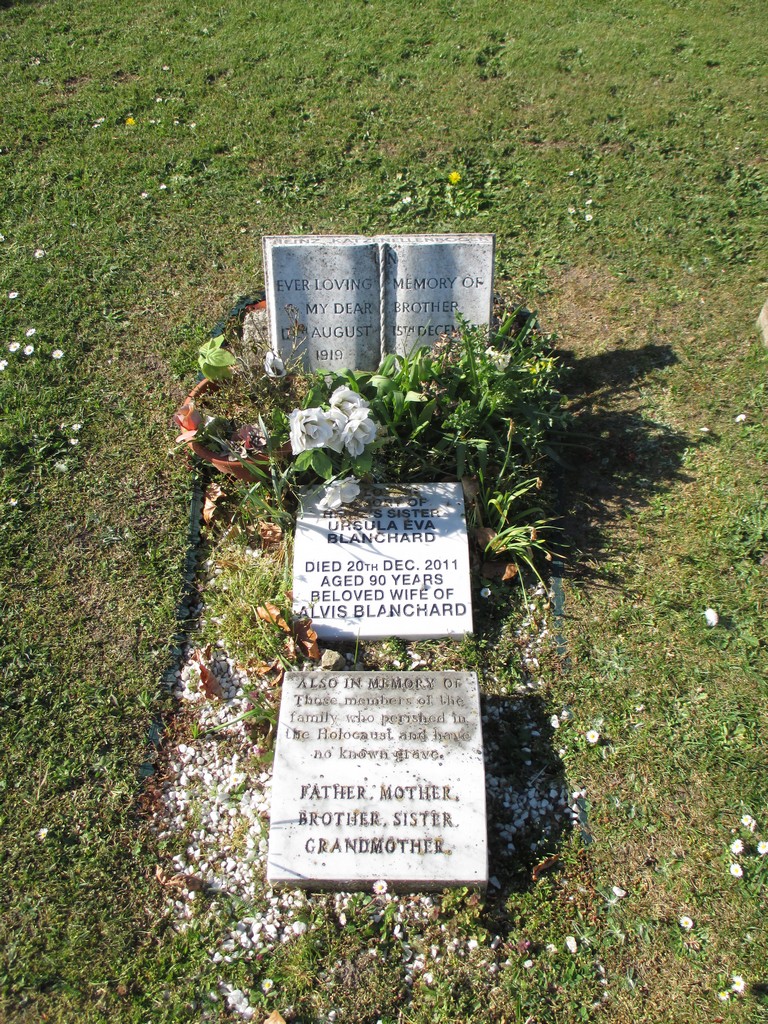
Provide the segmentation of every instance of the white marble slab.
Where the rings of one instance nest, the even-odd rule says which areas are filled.
[[[271,884],[308,888],[363,889],[382,879],[393,889],[419,891],[455,885],[485,887],[488,878],[484,767],[478,684],[474,673],[445,672],[383,673],[289,673],[284,678],[275,757],[267,877]]]
[[[325,640],[375,639],[395,636],[407,639],[462,636],[472,632],[470,569],[462,489],[460,483],[427,483],[408,485],[369,485],[352,504],[338,511],[322,511],[317,506],[323,491],[305,493],[296,526],[294,549],[294,613],[308,615],[319,637]]]

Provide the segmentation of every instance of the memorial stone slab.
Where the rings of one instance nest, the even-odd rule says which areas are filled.
[[[353,503],[335,511],[318,508],[323,489],[305,493],[296,526],[294,549],[294,613],[309,616],[320,640],[350,640],[395,637],[410,639],[462,636],[472,632],[470,571],[462,484],[445,482],[407,485],[374,484],[364,488]]]
[[[384,236],[386,265],[384,280],[385,351],[405,355],[420,346],[432,346],[441,335],[450,333],[459,326],[460,318],[472,325],[489,325],[492,310],[494,265],[494,235],[454,235],[427,235]]]
[[[267,877],[271,885],[348,890],[369,887],[379,878],[395,889],[418,891],[454,885],[486,887],[488,875],[484,769],[478,682],[473,672],[424,672],[285,673],[274,764]]]
[[[392,352],[406,354],[417,346],[432,345],[442,334],[451,332],[462,319],[471,324],[489,325],[492,309],[495,236],[491,235],[464,235],[308,236],[268,236],[264,238],[264,270],[272,349],[286,361],[299,358],[307,370],[375,370],[384,356]]]

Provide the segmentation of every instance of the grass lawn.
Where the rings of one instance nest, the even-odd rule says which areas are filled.
[[[0,123],[0,710],[4,738],[0,752],[0,1016],[7,1021],[157,1022],[243,1019],[207,997],[222,980],[252,992],[257,1021],[293,1005],[296,1020],[378,1021],[689,1022],[768,1020],[767,859],[756,846],[768,838],[766,786],[766,356],[753,325],[768,288],[764,263],[766,82],[760,3],[538,2],[502,7],[487,0],[281,2],[256,10],[140,0],[124,12],[97,0],[7,1],[0,22],[5,94]],[[555,765],[577,801],[582,825],[545,848],[560,860],[535,878],[533,853],[498,866],[500,887],[486,899],[445,894],[428,923],[407,925],[441,950],[433,984],[407,982],[403,932],[353,906],[343,926],[333,901],[318,897],[307,933],[257,962],[213,963],[223,910],[212,906],[192,929],[176,930],[155,871],[180,851],[152,830],[141,800],[153,722],[164,716],[172,745],[185,727],[161,682],[174,663],[191,482],[183,459],[171,455],[170,416],[196,375],[196,350],[221,314],[260,283],[260,238],[267,233],[495,231],[498,288],[533,307],[558,339],[574,426],[566,476],[565,662],[555,650],[541,654],[543,684],[523,710],[510,705],[492,739],[508,749],[507,780],[534,764]],[[503,599],[486,609],[460,659],[496,671],[502,701],[519,681],[519,608]],[[388,955],[360,966],[371,943]],[[460,191],[445,188],[451,170],[462,174]],[[522,722],[537,722],[538,736],[523,735]]]

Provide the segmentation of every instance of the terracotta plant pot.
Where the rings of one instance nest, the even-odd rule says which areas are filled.
[[[231,461],[218,452],[213,451],[197,441],[192,436],[186,442],[191,450],[204,462],[213,466],[218,470],[240,480],[248,481],[255,479],[255,475],[248,466],[263,466],[269,464],[269,454],[265,452],[256,452],[241,461]],[[203,396],[219,390],[221,386],[219,382],[203,378],[192,390],[188,395],[182,408],[189,406],[194,407]],[[286,446],[278,453],[282,455],[290,453],[290,447]]]

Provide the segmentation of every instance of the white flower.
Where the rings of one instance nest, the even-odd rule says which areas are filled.
[[[573,954],[577,953],[578,945],[576,938],[571,935],[567,935],[565,940],[566,948]]]
[[[737,863],[731,863],[729,870],[731,875],[736,878],[741,878],[743,875],[743,870],[741,866]]]
[[[373,892],[377,895],[382,895],[386,893],[388,888],[386,881],[382,880],[377,880],[373,885]]]
[[[63,358],[64,352],[60,349],[56,349],[51,353],[53,360],[59,360]]]
[[[35,250],[33,255],[35,259],[40,259],[46,257],[46,251],[41,248]]]
[[[682,929],[686,931],[690,931],[693,927],[694,923],[692,919],[686,915],[682,915],[679,920],[679,924]]]
[[[586,222],[592,221],[593,217],[594,216],[590,213],[586,213],[584,218]]]
[[[334,451],[341,452],[344,447],[344,431],[348,423],[348,418],[340,408],[331,408],[326,414],[329,422],[332,428],[332,433],[331,437],[327,443],[327,447]]]
[[[41,841],[45,839],[49,831],[48,827],[44,827],[39,830],[37,834],[37,838]]]
[[[26,356],[31,356],[34,352],[34,345],[31,344],[24,346],[23,353]]]
[[[708,627],[713,628],[718,625],[719,619],[718,613],[713,608],[707,608],[704,613],[705,620]]]
[[[760,856],[764,856],[768,854],[768,841],[760,841],[757,845],[757,851]]]
[[[334,481],[326,485],[324,496],[318,503],[317,508],[325,511],[340,508],[356,498],[360,492],[359,484],[355,477],[350,477]]]
[[[757,824],[755,820],[752,816],[748,814],[744,814],[741,819],[741,824],[747,828],[754,833]]]
[[[79,440],[78,439],[73,437],[69,439],[69,443],[71,446],[75,446],[79,444]]]
[[[13,353],[19,350],[20,346],[20,343],[14,341],[9,344],[8,347],[9,352]]]
[[[163,183],[162,182],[159,186],[160,191],[161,190],[165,190],[168,188],[167,184]]]
[[[34,336],[37,332],[36,333],[36,328],[32,327],[30,327],[25,331],[25,335],[26,337],[30,337]]]
[[[0,371],[4,371],[8,365],[8,361],[5,359],[1,359],[0,362]]]
[[[722,1002],[727,1002],[730,998],[730,994],[727,990],[722,990],[717,993],[717,998]]]
[[[12,291],[8,293],[8,298],[12,300],[17,298],[19,294],[17,291]]]
[[[140,197],[143,199],[147,199],[149,198],[149,194],[145,191],[143,192],[141,192]]]
[[[279,378],[285,376],[286,372],[285,365],[281,357],[272,351],[268,351],[264,361],[265,371],[268,376],[272,378]]]
[[[262,983],[261,987],[263,992],[267,995],[274,987],[274,980],[267,978]]]
[[[349,417],[354,409],[361,408],[368,409],[368,402],[360,394],[345,386],[336,389],[330,397],[329,403],[332,408],[338,408],[343,412],[345,416]]]
[[[599,734],[596,730],[592,729],[586,732],[585,737],[587,741],[590,745],[594,745],[598,743],[600,738]]]
[[[73,432],[79,432],[82,428],[82,423],[75,423],[71,425],[70,430]]]
[[[486,599],[490,597],[491,593],[490,589],[487,587],[481,588],[480,595],[481,597]]]
[[[734,423],[744,423],[747,419],[747,415],[744,413],[742,413],[737,415],[734,419]]]
[[[346,449],[353,458],[362,454],[366,446],[376,438],[377,426],[371,417],[368,409],[360,407],[352,410],[343,429],[343,442]]]
[[[734,974],[732,977],[732,983],[731,990],[738,994],[744,994],[746,987],[745,979],[742,976]]]
[[[576,213],[576,208],[572,206],[569,206],[567,212],[572,215]]]
[[[732,854],[737,855],[742,853],[744,849],[744,842],[740,839],[736,839],[730,846],[730,850]]]
[[[312,408],[305,410],[295,410],[289,414],[290,432],[290,440],[293,454],[297,455],[306,450],[323,447],[331,438],[333,434],[333,425],[324,411],[318,408]]]

